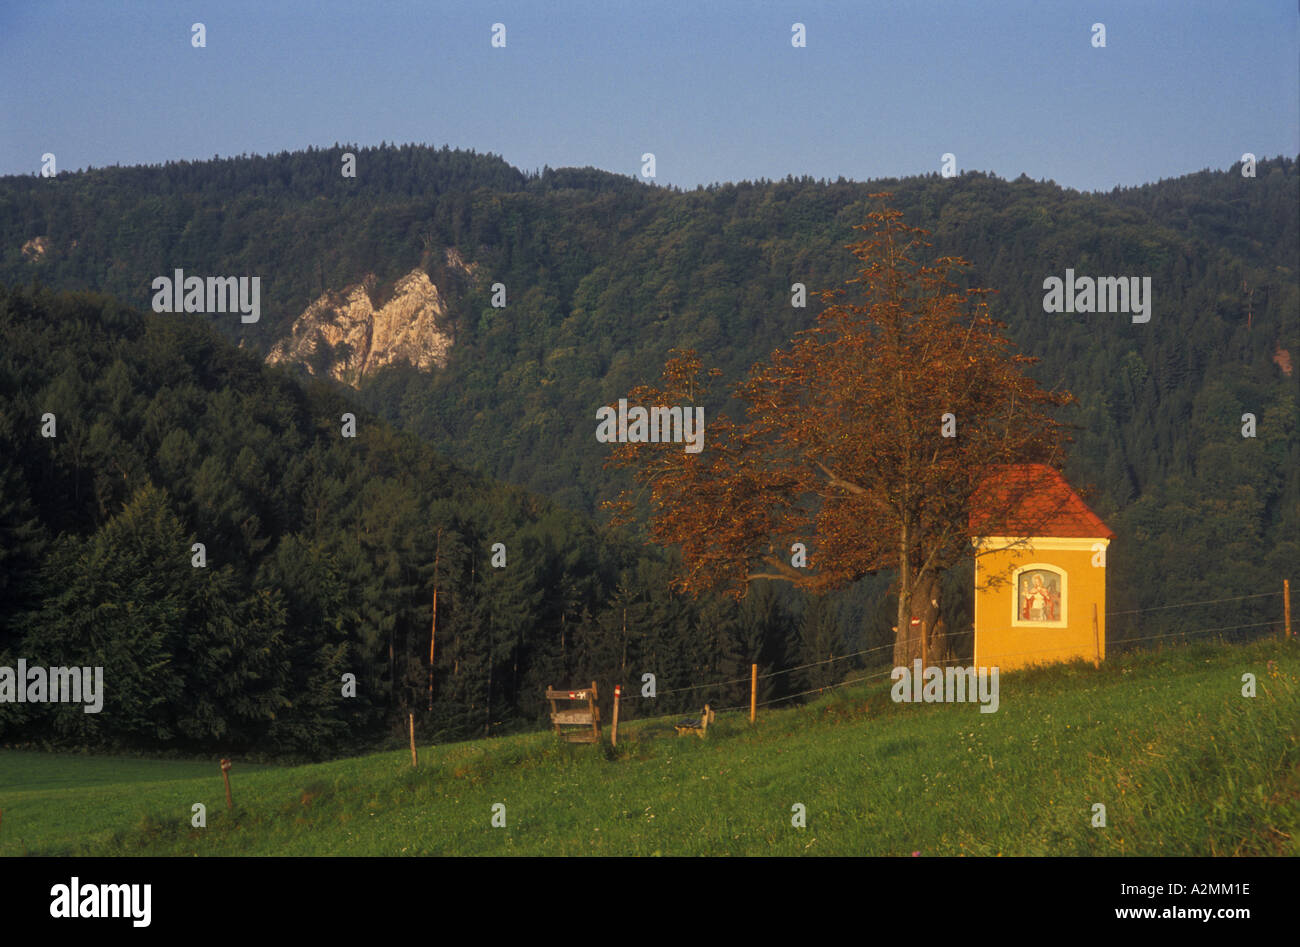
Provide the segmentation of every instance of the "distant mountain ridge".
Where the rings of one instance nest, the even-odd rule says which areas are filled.
[[[867,195],[887,189],[908,223],[930,229],[934,253],[964,256],[967,283],[994,289],[991,305],[1043,384],[1071,389],[1079,399],[1067,418],[1079,427],[1066,472],[1120,537],[1113,552],[1116,599],[1137,607],[1178,589],[1189,597],[1216,598],[1219,589],[1273,581],[1300,550],[1300,442],[1295,375],[1286,371],[1300,351],[1300,179],[1294,157],[1261,159],[1252,178],[1237,165],[1102,194],[1072,192],[1025,176],[1009,181],[976,172],[860,182],[787,178],[681,191],[591,169],[523,173],[494,156],[413,146],[354,149],[340,146],[281,155],[0,181],[0,282],[100,289],[144,307],[150,278],[173,270],[263,276],[263,318],[255,326],[217,318],[217,329],[265,355],[280,350],[311,370],[310,327],[294,325],[325,295],[373,279],[382,288],[423,271],[445,311],[429,306],[417,340],[396,342],[391,359],[357,355],[364,332],[323,303],[315,316],[320,339],[337,332],[337,367],[316,366],[316,372],[354,385],[362,403],[472,466],[591,514],[623,485],[602,468],[607,450],[595,440],[595,410],[657,375],[669,347],[694,348],[730,382],[810,323],[817,309],[791,306],[793,283],[814,291],[839,287],[855,263],[844,250],[873,202]],[[1135,326],[1126,315],[1046,313],[1043,280],[1070,270],[1092,276],[1151,277],[1151,322]],[[358,178],[340,177],[340,156],[356,152]],[[473,279],[448,261],[452,249],[476,268]],[[708,418],[728,408],[725,387],[706,408]],[[507,308],[492,307],[489,287],[506,286]],[[1258,437],[1240,436],[1246,413],[1258,418]],[[455,341],[434,352],[429,325]],[[355,295],[363,325],[375,319]]]

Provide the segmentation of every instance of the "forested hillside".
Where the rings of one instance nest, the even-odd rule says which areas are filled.
[[[342,436],[347,404],[325,387],[303,390],[282,370],[269,369],[192,317],[138,313],[100,295],[0,292],[0,667],[24,657],[30,666],[104,665],[108,696],[100,714],[85,714],[80,705],[3,705],[0,739],[167,749],[222,748],[325,756],[363,745],[417,713],[422,734],[437,740],[509,730],[539,717],[546,685],[626,678],[632,669],[653,668],[666,683],[734,678],[750,660],[785,661],[789,619],[770,590],[745,603],[686,602],[665,592],[663,557],[604,537],[582,518],[521,490],[497,485],[445,461],[416,439],[360,411],[355,439]],[[427,668],[436,557],[439,606],[434,708],[429,712]],[[505,568],[491,566],[494,543],[505,545]],[[343,697],[345,673],[356,675],[355,697]],[[192,544],[203,543],[207,564],[196,567]]]
[[[625,485],[594,438],[596,409],[657,376],[670,347],[694,348],[730,382],[812,320],[818,290],[835,288],[852,273],[855,260],[846,252],[877,191],[888,190],[909,224],[931,229],[935,252],[967,258],[969,283],[997,291],[990,304],[1022,351],[1041,359],[1030,371],[1047,387],[1070,389],[1079,399],[1066,418],[1078,427],[1066,471],[1119,536],[1110,551],[1110,603],[1124,609],[1276,589],[1300,559],[1300,443],[1294,361],[1300,357],[1300,181],[1293,158],[1262,160],[1253,179],[1234,167],[1103,194],[1082,194],[1023,177],[1011,182],[978,173],[867,182],[745,182],[683,192],[589,169],[522,173],[493,156],[409,146],[357,150],[357,178],[340,176],[341,147],[274,156],[0,180],[0,282],[105,291],[138,308],[149,306],[151,279],[179,268],[203,275],[262,275],[262,319],[251,326],[230,315],[214,317],[216,329],[264,356],[315,297],[374,274],[382,287],[420,265],[448,299],[454,343],[445,369],[384,368],[352,398],[420,437],[459,465],[549,496],[561,506],[588,515]],[[40,535],[105,530],[119,517],[165,501],[188,533],[217,535],[240,554],[213,560],[249,571],[244,594],[276,587],[271,565],[301,541],[305,521],[274,508],[239,455],[246,445],[262,470],[277,470],[278,432],[262,443],[224,442],[213,467],[242,498],[219,520],[216,487],[190,485],[191,472],[152,475],[168,497],[134,497],[144,481],[103,464],[57,481],[31,465],[50,445],[19,455],[32,489],[71,489],[80,513],[58,512]],[[698,656],[865,647],[889,632],[883,578],[835,601],[800,605],[765,589],[743,606],[754,622],[725,650],[707,641],[717,623],[674,634]],[[418,528],[371,543],[377,569],[406,596],[399,628],[414,641],[426,632],[434,515],[409,498]],[[1153,296],[1150,322],[1136,324],[1124,313],[1044,313],[1043,280],[1069,269],[1081,276],[1150,276]],[[603,590],[535,614],[540,642],[588,617],[616,639],[622,635],[605,548],[575,519],[575,540],[554,546],[557,557],[578,557]],[[85,350],[47,377],[10,376],[6,391],[25,400],[20,422],[6,409],[7,429],[34,438],[44,385],[156,386],[150,361],[132,376],[71,370]],[[630,637],[658,634],[654,609],[686,607],[663,597],[660,560],[641,557],[635,579],[623,579]],[[1156,613],[1163,630],[1240,623],[1274,615],[1276,601],[1186,616]],[[318,391],[330,411],[306,410],[322,457],[335,457],[340,396]],[[163,464],[180,435],[136,421],[122,441],[153,431],[134,464]],[[403,460],[390,477],[420,495],[434,460]],[[256,374],[251,357],[226,354],[248,377],[292,397],[285,376]],[[5,364],[36,372],[41,358],[8,341]],[[442,263],[450,247],[476,268],[473,281]],[[186,409],[173,408],[171,424],[198,438]],[[480,544],[496,541],[482,524],[457,530]],[[369,655],[384,654],[387,630],[374,624]],[[790,305],[795,281],[810,291],[807,309]],[[786,608],[806,615],[802,637],[792,635]],[[492,307],[490,285],[507,288],[507,307]],[[765,640],[756,614],[770,607],[773,632]],[[356,491],[389,482],[356,472]],[[1245,413],[1256,417],[1257,437],[1241,436]],[[286,450],[285,470],[314,453]],[[48,347],[92,344],[60,335]],[[359,444],[383,429],[368,421]],[[548,683],[521,679],[518,694]],[[564,583],[537,581],[550,596]],[[330,503],[360,502],[347,491]],[[617,560],[629,576],[631,551]],[[1111,634],[1137,633],[1116,622]]]

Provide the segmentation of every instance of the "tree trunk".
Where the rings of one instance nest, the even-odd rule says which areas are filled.
[[[951,641],[947,634],[946,624],[940,616],[936,616],[934,627],[930,632],[929,639],[929,659],[931,664],[937,666],[946,666],[954,662],[955,656]]]
[[[894,652],[895,667],[912,667],[914,661],[925,657],[927,667],[939,665],[949,657],[946,630],[940,620],[940,577],[932,569],[915,578],[910,590],[901,584],[906,578],[900,577],[899,607]],[[922,630],[926,628],[928,641],[923,651]]]
[[[898,575],[899,588],[895,634],[894,661],[895,667],[910,667],[912,662],[912,652],[919,656],[920,650],[919,643],[913,640],[914,635],[911,624],[912,576],[911,535],[906,519],[903,524],[899,554]]]

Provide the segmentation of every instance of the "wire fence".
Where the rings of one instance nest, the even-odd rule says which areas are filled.
[[[779,676],[856,659],[886,651],[893,652],[896,645],[890,643],[820,660],[725,680],[656,690],[651,699],[713,689],[721,696],[728,687],[771,680]],[[1281,617],[1267,620],[1176,631],[1152,635],[1113,638],[1111,645],[1121,645],[1123,651],[1139,650],[1128,646],[1136,643],[1175,639],[1184,640],[1194,636],[1244,631],[1281,626]],[[753,708],[764,707],[891,676],[893,666],[882,669],[858,668],[866,673],[839,681],[754,701]],[[1277,591],[1105,612],[1106,618],[1283,596],[1286,592]],[[1073,650],[1059,646],[1009,653],[999,653],[999,659],[1050,654],[1075,657]],[[628,716],[627,722],[647,722],[681,716],[682,710],[650,716]],[[710,708],[716,714],[750,710],[751,704],[747,703]],[[973,629],[943,636],[950,642],[975,636]],[[630,692],[621,695],[622,702],[643,699],[641,694]]]

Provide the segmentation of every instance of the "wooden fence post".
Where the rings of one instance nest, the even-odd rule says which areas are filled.
[[[750,721],[752,725],[756,720],[757,671],[757,663],[751,664],[751,691],[750,714]]]
[[[621,691],[621,685],[616,685],[614,691],[614,698],[611,728],[611,746],[616,746],[617,742],[617,732],[619,712],[619,706]]]
[[[1288,640],[1292,635],[1291,612],[1290,584],[1288,579],[1284,579],[1284,609],[1285,635]]]
[[[1094,635],[1094,649],[1095,651],[1094,664],[1095,669],[1100,667],[1101,660],[1099,636],[1098,611],[1096,601],[1092,606],[1092,624]]]
[[[412,764],[413,768],[418,766],[418,759],[414,733],[414,728],[413,713],[409,713],[409,727],[410,745]]]
[[[428,711],[433,712],[434,688],[434,669],[438,596],[438,568],[440,556],[440,546],[441,528],[439,528],[437,536],[437,544],[435,556],[433,579],[434,586],[432,604],[432,617],[430,647],[428,685]]]
[[[230,781],[228,774],[232,764],[229,759],[222,759],[220,765],[222,771],[225,788],[227,806],[228,810],[233,810],[233,802]]]

